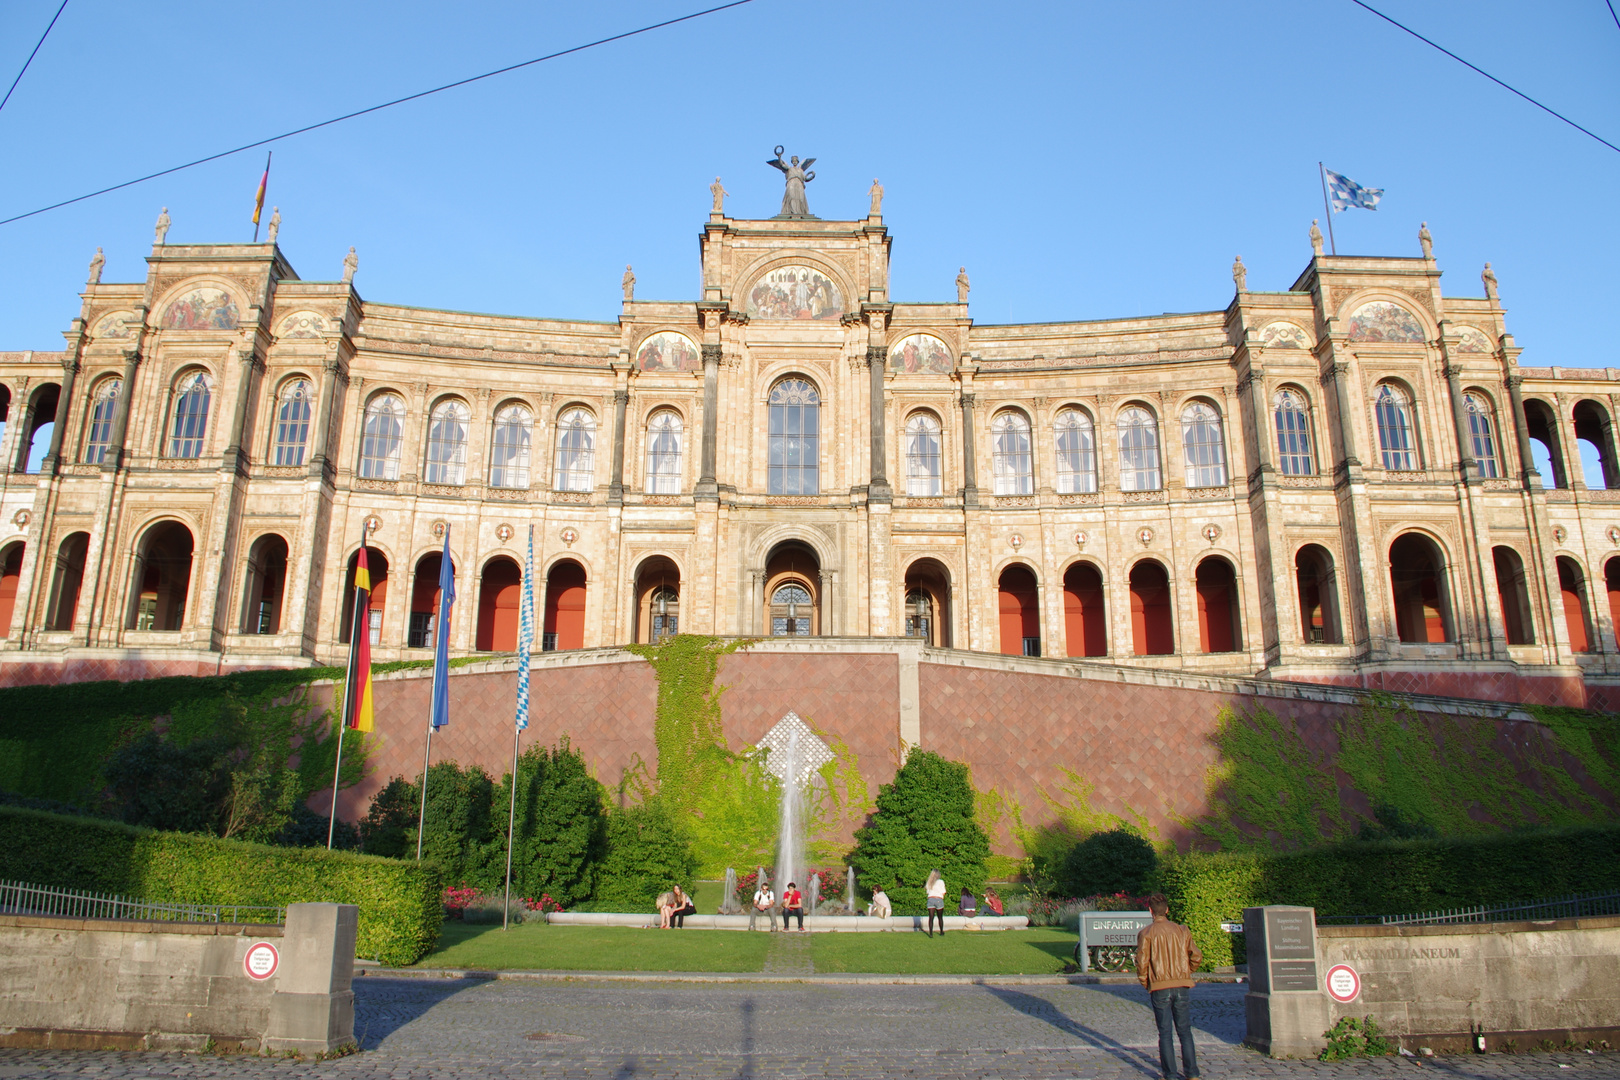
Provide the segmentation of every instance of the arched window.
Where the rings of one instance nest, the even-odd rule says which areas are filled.
[[[907,422],[905,433],[905,453],[907,476],[907,494],[914,496],[939,496],[942,491],[941,460],[941,428],[938,420],[929,413],[916,413]]]
[[[172,458],[196,459],[201,457],[206,433],[211,396],[211,383],[206,373],[199,371],[186,377],[178,386],[168,456]]]
[[[1057,465],[1057,492],[1062,493],[1084,493],[1097,491],[1094,431],[1090,417],[1081,410],[1071,408],[1060,411],[1054,425]]]
[[[649,604],[650,626],[649,641],[655,645],[679,634],[679,594],[677,588],[667,585],[662,585],[653,592]]]
[[[1220,487],[1228,484],[1221,418],[1207,403],[1195,402],[1186,407],[1182,414],[1182,423],[1187,487]]]
[[[451,399],[440,402],[431,413],[428,437],[426,471],[426,483],[460,486],[465,483],[468,424],[471,416],[468,407],[458,400]]]
[[[1120,488],[1125,491],[1159,490],[1162,486],[1160,467],[1158,434],[1155,418],[1144,408],[1133,406],[1122,411],[1117,422],[1120,456]]]
[[[518,403],[509,403],[495,412],[489,484],[493,487],[522,489],[530,486],[530,454],[532,423],[532,414],[526,406]]]
[[[931,642],[931,636],[933,619],[931,598],[927,592],[919,587],[907,591],[905,605],[905,636],[922,638],[926,642]]]
[[[367,407],[364,422],[360,474],[361,478],[398,480],[405,406],[401,398],[392,394],[382,394],[372,400]]]
[[[278,397],[273,454],[273,463],[278,466],[303,466],[311,414],[311,388],[306,380],[294,379],[284,385]]]
[[[118,397],[121,391],[121,379],[107,379],[95,391],[84,457],[85,463],[98,464],[103,462],[109,450],[114,415],[116,411]]]
[[[778,587],[771,596],[771,635],[776,636],[811,636],[812,611],[811,595],[805,587],[797,583],[789,582]]]
[[[683,425],[680,416],[672,410],[664,410],[655,413],[648,422],[646,442],[646,492],[650,494],[678,494],[681,490]]]
[[[1029,421],[1021,412],[1006,410],[996,415],[992,423],[992,468],[995,495],[1016,495],[1033,493],[1031,438]]]
[[[819,394],[808,381],[790,378],[776,384],[768,398],[768,494],[819,494]]]
[[[1489,404],[1481,397],[1472,393],[1464,395],[1465,410],[1468,420],[1473,455],[1478,463],[1481,477],[1496,478],[1500,475],[1496,445],[1491,420]]]
[[[596,418],[584,408],[574,407],[565,411],[558,419],[554,489],[558,491],[572,491],[587,492],[593,489],[595,481],[594,448],[596,428]]]
[[[1403,391],[1390,384],[1382,384],[1375,397],[1375,416],[1383,467],[1392,471],[1409,471],[1417,468],[1414,446],[1410,405]]]
[[[1301,396],[1292,389],[1284,388],[1274,396],[1274,417],[1278,454],[1278,467],[1283,474],[1296,476],[1315,475],[1316,470],[1312,455],[1308,410]]]

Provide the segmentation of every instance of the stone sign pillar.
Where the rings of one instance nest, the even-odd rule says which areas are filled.
[[[358,906],[327,903],[305,903],[288,905],[276,989],[270,1001],[269,1023],[262,1046],[269,1051],[290,1050],[307,1053],[328,1053],[354,1043],[354,995],[351,987],[354,965]]]
[[[1245,997],[1246,1029],[1245,1044],[1272,1057],[1313,1057],[1326,1044],[1322,1034],[1329,1025],[1329,1003],[1323,991],[1319,972],[1313,907],[1269,906],[1244,909],[1244,930],[1247,947],[1250,990]]]

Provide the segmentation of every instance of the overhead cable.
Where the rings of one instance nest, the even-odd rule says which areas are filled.
[[[1612,150],[1620,152],[1620,147],[1513,87],[1447,49],[1360,0],[1350,1],[1448,56],[1500,86],[1601,143]]]
[[[20,70],[4,97],[0,102],[0,109],[3,109],[26,71],[37,54],[65,8],[69,0],[63,0],[61,5]]]
[[[733,0],[727,3],[604,38],[456,81],[262,139],[169,168],[0,220],[1,226],[203,164],[435,94],[555,59],[747,4],[754,0]]]

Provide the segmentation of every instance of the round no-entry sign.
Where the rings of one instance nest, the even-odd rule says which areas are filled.
[[[1328,994],[1338,1003],[1350,1003],[1358,997],[1361,989],[1361,979],[1357,972],[1347,964],[1337,964],[1328,970],[1325,981]]]
[[[257,981],[267,980],[275,974],[279,964],[279,954],[275,947],[267,942],[257,942],[248,948],[243,965],[247,976]]]

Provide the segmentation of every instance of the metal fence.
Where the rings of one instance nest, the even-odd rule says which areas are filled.
[[[1581,894],[1520,904],[1494,907],[1478,906],[1390,916],[1343,916],[1317,915],[1317,925],[1436,925],[1456,923],[1486,923],[1558,919],[1614,915],[1620,915],[1620,892]]]
[[[105,893],[37,886],[20,882],[0,881],[0,913],[67,917],[72,918],[221,923],[285,924],[285,907],[244,905],[214,905],[148,902]]]

